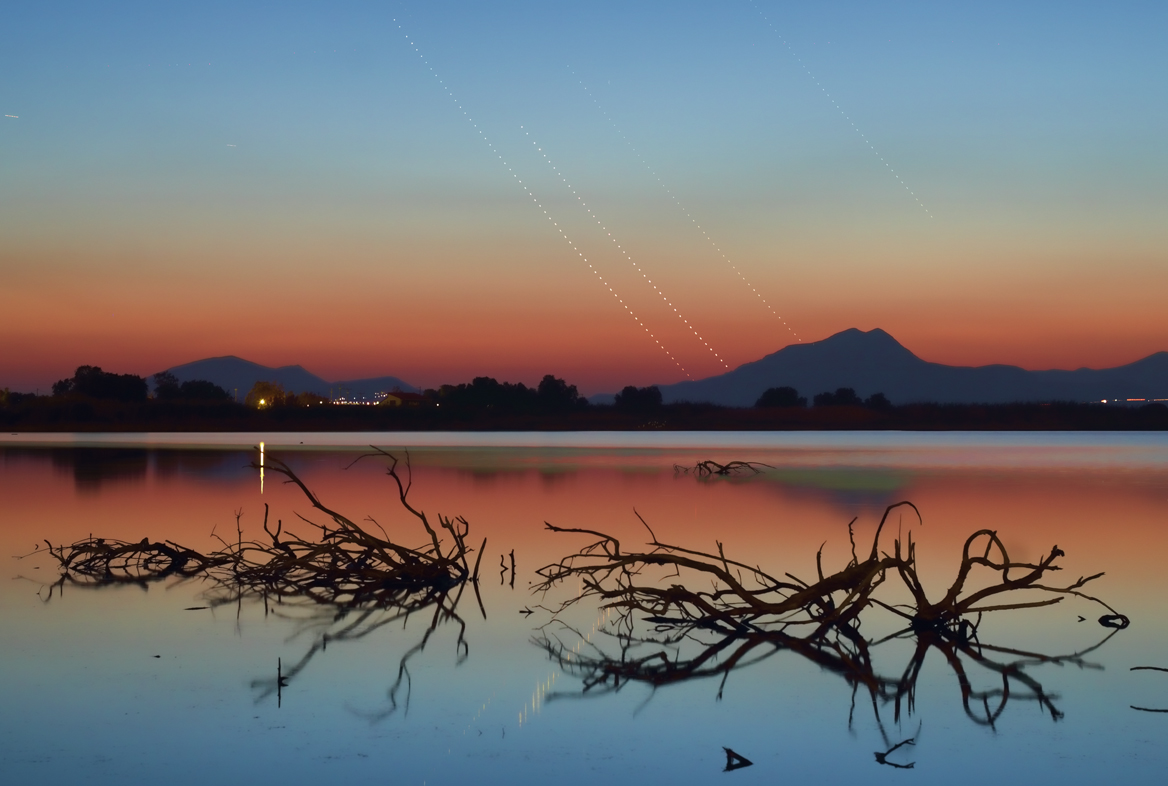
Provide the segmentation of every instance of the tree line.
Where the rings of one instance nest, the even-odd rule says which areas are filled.
[[[882,392],[875,393],[862,400],[852,388],[839,388],[833,392],[825,391],[814,396],[813,403],[815,407],[834,406],[845,406],[864,407],[877,410],[886,410],[891,408],[892,404]],[[805,408],[808,403],[806,397],[801,396],[794,387],[782,386],[769,388],[759,397],[754,406],[758,408]]]
[[[428,389],[420,396],[424,403],[457,411],[475,411],[505,413],[530,412],[548,414],[562,414],[585,409],[591,405],[575,386],[548,373],[533,388],[521,383],[500,382],[493,377],[475,377],[471,382]],[[85,365],[77,368],[73,376],[53,383],[53,397],[79,397],[141,403],[150,397],[150,386],[145,378],[136,375],[105,372],[100,367]],[[153,375],[153,398],[161,401],[216,402],[224,403],[233,400],[231,394],[213,382],[197,379],[180,382],[172,373],[165,371]],[[276,381],[258,381],[245,396],[243,405],[258,409],[317,406],[330,403],[328,399],[315,393],[289,391]],[[629,385],[615,395],[612,407],[619,412],[650,413],[665,406],[658,386],[640,387]],[[851,387],[814,394],[813,406],[850,406],[881,410],[891,409],[892,404],[882,392],[861,399]],[[770,387],[754,403],[755,408],[806,408],[809,401],[792,386]]]

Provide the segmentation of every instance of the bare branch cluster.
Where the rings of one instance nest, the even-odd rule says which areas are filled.
[[[920,515],[911,501],[889,505],[879,523],[868,555],[860,560],[853,545],[851,560],[843,569],[825,576],[821,550],[816,554],[817,579],[809,583],[789,573],[777,578],[760,568],[727,557],[722,542],[716,541],[717,553],[705,553],[660,541],[638,513],[651,537],[648,551],[623,552],[617,538],[594,530],[563,528],[544,522],[552,532],[589,534],[599,539],[576,552],[537,571],[542,580],[533,589],[545,592],[569,580],[580,580],[583,591],[563,604],[564,608],[592,596],[626,615],[637,613],[660,624],[693,625],[739,633],[806,628],[811,639],[830,629],[855,623],[862,612],[877,605],[904,618],[916,631],[931,630],[959,640],[968,639],[973,631],[968,616],[983,612],[1053,605],[1069,594],[1085,598],[1117,612],[1098,599],[1081,592],[1081,588],[1104,574],[1083,577],[1065,587],[1040,583],[1048,573],[1062,569],[1054,562],[1065,553],[1055,545],[1046,557],[1035,563],[1013,561],[995,530],[982,529],[968,536],[955,580],[939,601],[930,602],[917,572],[915,547],[910,530],[906,540],[894,539],[891,554],[881,549],[880,538],[891,512],[905,507]],[[895,606],[877,599],[874,593],[891,576],[899,578],[913,600],[912,604]],[[669,567],[679,579],[684,573],[710,582],[707,590],[688,584],[641,580],[647,568]],[[988,603],[993,597],[1022,590],[1032,590],[1055,596],[1036,601]],[[980,566],[999,576],[998,582],[966,593],[971,572]]]
[[[1010,698],[1036,701],[1054,720],[1062,716],[1052,697],[1024,669],[1039,663],[1089,665],[1083,657],[1106,641],[1069,655],[1052,655],[984,644],[977,637],[984,613],[1050,606],[1071,595],[1099,604],[1109,611],[1098,622],[1109,629],[1126,627],[1128,619],[1081,588],[1104,574],[1083,577],[1064,586],[1044,583],[1064,553],[1056,546],[1038,562],[1014,561],[995,530],[979,530],[966,539],[956,577],[940,599],[931,602],[919,578],[913,536],[894,539],[890,553],[881,549],[881,536],[892,512],[907,508],[920,515],[910,502],[900,502],[886,508],[866,556],[858,556],[851,522],[852,558],[842,569],[825,575],[821,547],[816,556],[817,579],[808,582],[787,572],[780,577],[727,557],[721,541],[712,554],[661,542],[643,520],[650,537],[648,551],[625,551],[615,537],[597,531],[546,526],[553,532],[586,534],[598,539],[557,562],[540,569],[536,591],[546,592],[566,582],[578,582],[579,592],[552,609],[561,630],[549,624],[535,640],[561,666],[581,679],[584,692],[613,691],[632,681],[657,687],[693,679],[720,677],[723,686],[730,672],[782,651],[793,652],[844,678],[855,690],[866,689],[878,718],[880,705],[892,703],[898,721],[903,709],[913,710],[917,677],[929,650],[939,649],[957,679],[966,713],[978,723],[992,726]],[[562,611],[591,597],[614,616],[615,622],[603,630],[616,639],[618,650],[612,653],[558,620]],[[873,648],[896,639],[910,639],[916,645],[902,673],[883,677],[874,665]],[[902,620],[904,628],[874,642],[860,633],[863,613],[879,608]],[[1000,677],[1000,688],[976,691],[966,671],[970,662]],[[893,604],[876,596],[885,583],[898,585],[911,602]],[[1023,591],[1039,597],[1015,600]],[[640,623],[648,623],[649,633],[639,632]],[[563,637],[566,631],[576,643],[570,646]],[[976,569],[986,575],[970,579]]]
[[[686,465],[674,464],[674,474],[692,474],[699,477],[720,476],[755,475],[760,474],[763,468],[774,468],[770,465],[760,462],[741,461],[735,460],[724,464],[720,464],[711,460],[703,460],[691,467]]]
[[[149,582],[172,577],[203,577],[213,583],[207,594],[213,603],[233,602],[248,595],[278,602],[293,599],[331,606],[393,608],[405,611],[425,608],[452,589],[477,576],[478,562],[471,568],[467,558],[474,550],[466,545],[470,527],[465,518],[438,516],[437,527],[408,501],[410,478],[402,479],[395,456],[379,451],[391,461],[386,473],[395,481],[402,506],[420,522],[429,542],[415,549],[392,541],[386,534],[376,535],[324,504],[284,462],[270,459],[264,468],[283,475],[302,490],[314,509],[328,517],[323,524],[298,515],[302,522],[318,530],[313,540],[285,530],[281,519],[271,528],[266,505],[262,540],[244,540],[238,512],[236,516],[237,537],[232,543],[216,535],[222,547],[206,555],[169,541],[132,543],[93,537],[68,545],[47,545],[62,569],[62,581],[87,585]],[[442,530],[450,537],[446,542],[438,534]]]

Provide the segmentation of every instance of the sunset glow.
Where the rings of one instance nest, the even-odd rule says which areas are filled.
[[[292,2],[274,17],[265,9],[212,2],[164,13],[144,3],[24,5],[8,11],[0,131],[0,309],[7,318],[0,350],[0,388],[41,393],[82,363],[143,376],[200,358],[231,354],[271,366],[298,364],[329,380],[392,374],[423,388],[484,375],[531,384],[551,372],[590,394],[718,374],[794,343],[816,341],[848,328],[883,328],[925,360],[954,364],[1011,363],[1034,369],[1115,366],[1168,348],[1164,138],[1168,121],[1161,104],[1168,57],[1158,37],[1168,11],[1154,4],[1115,11],[1090,4],[985,4],[969,7],[776,4],[750,0],[724,5],[482,6],[460,3],[328,6]]]

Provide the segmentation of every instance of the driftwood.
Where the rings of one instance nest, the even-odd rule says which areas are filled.
[[[414,549],[391,541],[387,534],[376,535],[324,504],[284,462],[269,458],[264,469],[281,474],[301,490],[314,508],[327,516],[330,522],[321,524],[297,514],[302,522],[318,530],[316,539],[305,539],[285,529],[281,519],[271,528],[266,504],[263,524],[266,540],[244,540],[238,511],[236,515],[236,540],[231,543],[216,535],[222,547],[206,555],[171,542],[128,542],[92,537],[66,546],[47,542],[50,554],[59,562],[63,581],[82,585],[141,584],[173,577],[203,577],[212,583],[207,595],[212,604],[235,601],[244,596],[261,597],[267,601],[305,600],[329,606],[350,608],[373,607],[404,609],[430,606],[436,596],[477,578],[478,558],[472,569],[467,556],[474,551],[466,542],[470,527],[465,518],[438,516],[438,528],[407,500],[412,481],[400,477],[397,457],[378,451],[391,460],[386,473],[395,481],[401,505],[419,521],[430,542]],[[437,532],[444,529],[452,541],[445,545]]]
[[[674,464],[674,474],[693,474],[699,477],[718,476],[751,475],[762,473],[762,468],[774,468],[770,465],[761,462],[739,461],[731,461],[723,465],[711,460],[699,461],[693,468],[686,465]]]
[[[1040,583],[1048,573],[1062,569],[1054,562],[1065,553],[1056,546],[1038,563],[1014,562],[995,530],[983,529],[968,536],[955,580],[939,601],[929,601],[916,570],[915,545],[910,531],[905,542],[895,538],[891,555],[880,548],[880,537],[892,511],[905,507],[920,515],[910,501],[888,506],[876,531],[869,554],[862,560],[857,555],[851,522],[852,559],[841,571],[824,575],[821,548],[816,557],[818,578],[810,583],[788,573],[779,579],[756,567],[726,557],[722,542],[716,541],[717,553],[705,553],[659,541],[647,523],[637,514],[651,536],[649,552],[622,552],[618,539],[598,531],[557,527],[545,522],[549,532],[589,534],[600,539],[536,573],[543,579],[533,589],[545,592],[568,580],[580,580],[583,591],[563,604],[562,609],[592,596],[631,619],[634,612],[661,624],[694,625],[738,633],[759,632],[779,625],[784,631],[799,627],[809,628],[811,638],[837,626],[854,623],[862,612],[877,605],[903,618],[917,632],[928,630],[958,641],[968,641],[977,631],[969,616],[985,612],[1046,606],[1058,603],[1066,596],[1077,596],[1098,603],[1119,619],[1126,619],[1100,599],[1082,593],[1080,588],[1104,574],[1083,577],[1065,587]],[[708,591],[673,582],[667,586],[639,580],[643,571],[652,566],[662,566],[699,576],[713,583]],[[874,594],[890,575],[900,578],[914,603],[894,606],[877,599]],[[999,575],[998,583],[966,593],[971,572],[979,566]],[[1054,596],[1035,601],[996,602],[997,595],[1029,589]]]
[[[314,509],[328,518],[323,524],[297,514],[301,522],[318,530],[316,539],[305,539],[285,529],[281,519],[272,528],[266,504],[263,525],[265,540],[245,540],[237,511],[234,543],[214,535],[222,547],[206,554],[169,542],[129,542],[91,537],[69,545],[46,544],[61,568],[61,576],[48,595],[67,584],[93,588],[130,584],[144,586],[167,579],[202,580],[209,584],[203,594],[209,605],[189,607],[198,610],[251,600],[263,601],[265,612],[293,620],[298,629],[294,636],[309,635],[313,640],[302,657],[286,669],[279,659],[276,677],[253,681],[258,701],[273,695],[280,699],[284,688],[328,645],[362,639],[389,625],[405,625],[411,616],[428,608],[434,611],[421,639],[402,656],[384,709],[365,715],[375,721],[396,711],[400,689],[410,687],[409,660],[424,650],[433,633],[444,622],[458,625],[458,663],[468,656],[464,622],[456,611],[463,590],[470,583],[486,616],[478,590],[479,561],[487,543],[484,538],[472,567],[467,558],[475,551],[466,544],[470,526],[465,518],[437,516],[437,526],[408,500],[412,479],[407,455],[405,479],[400,476],[398,458],[377,448],[373,455],[389,459],[387,473],[395,483],[400,503],[420,524],[427,542],[414,548],[393,541],[375,520],[367,519],[381,531],[379,536],[324,504],[284,462],[269,457],[263,468],[283,475],[301,490]]]
[[[821,548],[816,558],[817,578],[810,583],[788,573],[780,577],[727,557],[721,542],[711,554],[661,542],[641,518],[650,536],[649,551],[624,551],[618,539],[597,531],[546,526],[552,532],[587,534],[598,540],[540,571],[536,591],[546,592],[568,581],[581,589],[552,609],[555,616],[534,642],[582,682],[583,693],[615,691],[631,681],[656,687],[694,679],[720,678],[719,698],[730,672],[780,652],[793,652],[844,678],[854,690],[866,689],[878,720],[880,705],[892,703],[897,721],[914,706],[916,680],[928,652],[937,649],[956,676],[966,714],[977,723],[992,727],[1010,699],[1035,700],[1054,721],[1062,717],[1054,698],[1024,669],[1043,662],[1091,667],[1083,658],[1118,632],[1114,630],[1091,648],[1066,655],[1051,655],[982,643],[977,631],[985,613],[1050,606],[1070,595],[1099,604],[1111,612],[1099,621],[1106,627],[1125,627],[1128,619],[1081,588],[1104,574],[1083,577],[1064,586],[1044,583],[1064,553],[1056,547],[1035,563],[1013,561],[996,531],[979,529],[966,540],[955,580],[938,600],[930,601],[917,573],[915,545],[911,536],[893,541],[891,553],[881,550],[880,538],[891,512],[916,508],[905,501],[886,508],[866,557],[858,557],[851,523],[852,558],[841,570],[825,575]],[[616,652],[608,652],[558,620],[567,609],[592,597],[616,616],[605,630],[616,642]],[[874,666],[873,649],[897,639],[915,641],[914,651],[901,673],[885,677]],[[876,641],[860,634],[863,613],[880,609],[901,620],[902,628]],[[975,664],[1000,680],[1000,688],[975,691],[966,664]],[[875,596],[890,578],[912,602],[895,605]],[[655,567],[669,572],[661,581],[647,576]],[[971,581],[975,569],[997,581]],[[1024,591],[1039,598],[1017,598]]]

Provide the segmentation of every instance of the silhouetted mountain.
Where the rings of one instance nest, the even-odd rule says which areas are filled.
[[[1030,371],[1015,366],[995,365],[976,367],[950,366],[921,360],[884,331],[849,329],[818,342],[792,345],[725,374],[701,380],[659,386],[665,403],[682,401],[707,402],[732,406],[750,406],[770,387],[791,386],[807,397],[844,387],[853,388],[861,398],[881,391],[895,404],[923,402],[954,403],[1001,403],[1047,401],[1093,401],[1134,398],[1168,398],[1168,352],[1159,352],[1126,366],[1099,370],[1094,369]]]
[[[397,389],[409,392],[418,392],[418,388],[396,377],[390,376],[342,381],[331,383],[337,395],[343,394],[348,397],[365,398],[370,398],[376,393],[390,391]]]
[[[278,381],[287,391],[310,392],[327,397],[345,396],[354,398],[371,397],[374,393],[392,390],[396,387],[405,390],[416,390],[413,386],[395,377],[389,376],[374,378],[329,382],[297,365],[275,368],[267,367],[232,355],[196,361],[167,369],[181,382],[196,379],[207,380],[223,388],[241,401],[257,381]]]

